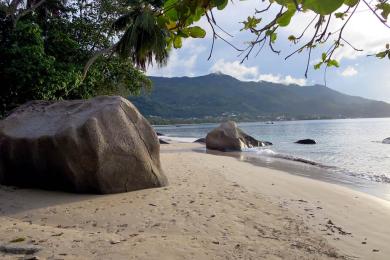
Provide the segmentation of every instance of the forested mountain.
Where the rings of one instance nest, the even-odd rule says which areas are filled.
[[[150,94],[146,93],[139,97],[133,97],[129,98],[145,116],[150,118],[171,119],[205,119],[213,121],[212,119],[234,118],[238,120],[301,119],[328,118],[380,117],[390,117],[390,104],[344,94],[320,85],[309,86],[287,85],[264,82],[244,82],[223,74],[210,74],[205,76],[193,77],[165,78],[161,77],[151,77],[153,84],[153,90]]]

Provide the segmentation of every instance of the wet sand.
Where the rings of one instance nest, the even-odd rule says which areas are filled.
[[[360,259],[388,259],[390,252],[388,245],[390,238],[390,203],[365,194],[336,185],[292,175],[285,172],[256,166],[230,157],[188,151],[201,146],[198,144],[171,144],[162,146],[161,160],[164,170],[170,181],[170,185],[166,187],[112,195],[82,195],[27,189],[0,187],[0,249],[35,247],[39,251],[33,254],[41,259]],[[25,255],[0,252],[0,259],[17,259]]]

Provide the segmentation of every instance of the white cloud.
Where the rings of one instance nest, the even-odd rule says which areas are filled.
[[[259,73],[257,67],[248,67],[243,64],[242,63],[241,65],[239,61],[230,62],[226,62],[222,59],[216,62],[210,69],[211,72],[220,72],[234,77],[240,80],[247,81],[256,81]]]
[[[202,45],[197,44],[194,42],[198,39],[186,39],[183,43],[183,47],[179,50],[175,50],[171,51],[168,61],[167,65],[163,67],[153,66],[148,67],[146,74],[150,76],[158,76],[171,77],[180,75],[187,76],[195,76],[194,72],[196,64],[198,60],[199,55],[207,49]]]
[[[354,67],[350,66],[348,66],[342,73],[341,71],[341,75],[345,77],[350,77],[354,76],[358,74],[358,72]]]
[[[283,84],[286,85],[294,84],[302,86],[306,85],[307,83],[306,79],[302,78],[295,78],[289,75],[288,75],[284,77],[280,75],[266,74],[262,74],[259,76],[259,80],[264,81],[270,82]]]
[[[284,85],[296,84],[302,86],[307,84],[306,79],[302,78],[295,78],[289,75],[286,76],[270,74],[261,74],[256,66],[249,67],[237,61],[231,62],[226,61],[222,59],[216,62],[210,69],[210,72],[215,72],[213,73],[220,72],[232,76],[240,80],[245,81],[265,81],[275,83],[286,84]]]

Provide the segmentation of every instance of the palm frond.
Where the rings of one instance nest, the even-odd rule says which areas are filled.
[[[122,58],[130,58],[135,66],[145,70],[148,64],[152,64],[154,61],[159,65],[165,65],[169,55],[167,48],[166,36],[167,34],[157,23],[156,18],[151,11],[150,11],[144,9],[137,13],[132,13],[132,23],[128,24],[127,28],[120,40],[117,47],[117,51]]]

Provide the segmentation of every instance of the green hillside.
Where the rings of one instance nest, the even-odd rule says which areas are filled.
[[[146,117],[157,120],[168,119],[172,121],[217,121],[229,118],[240,120],[261,120],[292,119],[339,118],[374,117],[390,117],[390,104],[358,97],[346,95],[326,87],[318,85],[311,86],[285,85],[266,82],[244,82],[223,74],[211,74],[206,76],[173,78],[151,77],[153,84],[153,93],[129,98]]]

